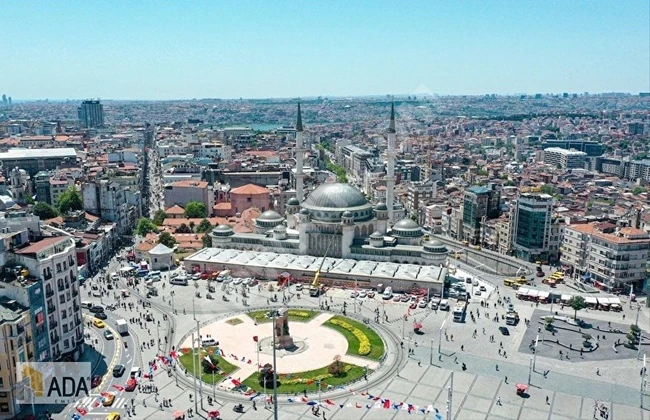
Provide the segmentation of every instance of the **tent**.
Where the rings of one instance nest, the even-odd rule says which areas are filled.
[[[561,301],[564,302],[568,302],[573,296],[568,294],[562,294],[561,297]]]

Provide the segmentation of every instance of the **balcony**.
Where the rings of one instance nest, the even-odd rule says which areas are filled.
[[[27,353],[28,356],[28,360],[31,361],[33,360],[34,356],[34,354],[30,352]]]
[[[48,305],[47,307],[48,313],[53,313],[55,311],[55,307],[52,305]]]
[[[60,341],[60,337],[59,336],[55,336],[51,338],[51,343],[54,344],[58,343]]]
[[[73,306],[74,311],[79,311],[80,309],[79,305],[77,305],[76,302]]]
[[[52,276],[51,272],[48,272],[44,274],[44,277],[43,275],[44,280],[48,280],[52,279],[53,276]]]
[[[18,326],[16,327],[17,335],[21,335],[22,334],[25,332],[25,328],[21,326]]]
[[[28,335],[27,335],[25,339],[26,344],[27,343],[30,343],[32,341],[32,337]]]
[[[50,289],[46,291],[46,298],[49,298],[53,296],[54,295],[54,291]]]
[[[58,291],[61,292],[65,290],[64,284],[63,286],[62,284],[58,286]]]
[[[54,329],[58,327],[58,322],[56,321],[52,321],[48,324],[50,325],[50,329]]]
[[[72,296],[74,297],[78,296],[78,291],[75,289],[73,289],[72,292]]]

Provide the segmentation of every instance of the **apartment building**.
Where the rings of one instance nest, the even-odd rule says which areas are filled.
[[[553,244],[558,244],[559,238],[558,222],[552,215],[553,201],[552,195],[538,193],[521,193],[517,199],[513,210],[514,218],[514,235],[513,247],[517,258],[533,262],[538,261],[553,262],[557,255],[557,249],[553,249]]]
[[[650,237],[646,231],[630,227],[618,228],[614,223],[608,222],[569,225],[565,227],[561,247],[562,251],[561,262],[573,271],[575,277],[581,276],[583,279],[592,281],[596,286],[607,290],[620,289],[627,292],[627,287],[631,284],[636,291],[642,289],[646,276],[646,262],[650,255]]]
[[[97,216],[104,220],[115,223],[118,235],[129,235],[136,224],[142,213],[141,193],[137,185],[122,185],[109,179],[100,179],[92,182],[87,182],[82,185],[82,196],[84,208],[87,212]]]
[[[413,182],[408,185],[407,190],[407,200],[406,207],[409,212],[414,213],[419,213],[421,208],[429,204],[429,202],[437,197],[437,182],[429,180],[421,182]]]
[[[208,182],[202,181],[186,180],[188,181],[178,181],[166,186],[164,190],[165,204],[166,208],[175,205],[179,205],[183,207],[188,203],[194,201],[204,203],[209,213],[213,207],[214,199],[212,189],[208,186]]]
[[[498,217],[500,209],[500,194],[495,185],[491,184],[487,187],[479,186],[475,186],[465,189],[464,196],[462,218],[463,240],[475,244],[481,243],[481,227],[485,220]]]
[[[572,150],[568,150],[556,147],[544,149],[544,164],[547,164],[565,169],[584,169],[586,161],[587,153],[571,149]]]

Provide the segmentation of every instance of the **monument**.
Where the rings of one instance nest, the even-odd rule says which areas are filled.
[[[277,311],[275,321],[274,330],[276,342],[276,348],[281,349],[290,349],[294,347],[294,343],[292,338],[289,333],[288,316],[288,309],[284,308]]]

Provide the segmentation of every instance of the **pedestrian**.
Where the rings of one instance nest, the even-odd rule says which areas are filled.
[[[598,368],[597,369],[596,373],[598,377],[599,375],[600,377],[600,372]]]
[[[509,377],[505,376],[505,383],[508,384],[508,378]]]
[[[546,396],[546,403],[548,406],[549,402],[549,398],[550,397]]]
[[[254,402],[253,400],[253,408],[256,412],[257,411],[256,404],[255,400]]]
[[[464,351],[464,345],[461,345],[461,351]]]
[[[422,361],[418,360],[418,366],[421,367],[421,362]]]
[[[495,368],[496,366],[496,371],[499,371],[499,368],[497,363],[496,365]]]
[[[500,406],[502,405],[500,397],[497,397],[497,401],[496,404]]]

